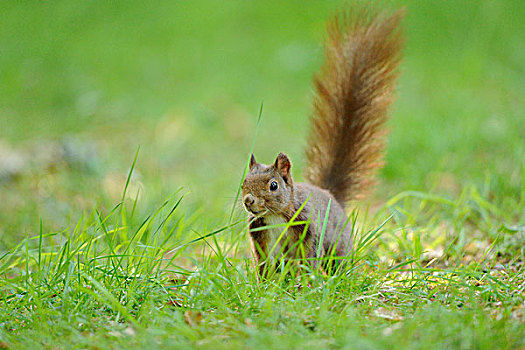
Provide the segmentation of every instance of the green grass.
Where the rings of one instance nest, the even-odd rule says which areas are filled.
[[[496,268],[495,245],[487,247],[482,258],[468,265],[428,262],[422,254],[419,240],[396,233],[395,227],[369,231],[356,241],[355,254],[348,268],[329,277],[315,272],[292,277],[285,273],[275,275],[267,281],[259,283],[246,253],[245,237],[239,234],[243,225],[233,224],[207,233],[197,233],[193,241],[186,238],[192,222],[178,213],[183,203],[179,194],[175,196],[146,218],[133,217],[131,201],[118,206],[105,216],[96,213],[84,219],[71,229],[28,237],[1,258],[2,294],[0,320],[2,346],[15,348],[40,347],[67,347],[71,344],[84,348],[107,348],[128,346],[238,348],[249,348],[332,347],[383,348],[426,348],[432,346],[462,348],[514,348],[523,346],[523,266],[521,258]],[[400,263],[382,262],[389,250],[372,253],[370,247],[378,240],[388,241],[385,233],[391,233],[409,247],[394,259]],[[228,241],[219,238],[233,228],[236,237]],[[422,231],[415,229],[414,238]]]
[[[325,19],[341,2],[293,2],[128,2],[124,4],[61,1],[36,3],[8,2],[0,14],[0,348],[121,348],[125,347],[186,348],[416,348],[501,349],[524,348],[525,136],[525,48],[522,37],[525,21],[520,1],[393,2],[392,6],[407,5],[406,46],[397,100],[389,126],[390,132],[386,163],[376,192],[351,213],[358,225],[355,252],[347,268],[330,277],[316,272],[298,275],[281,273],[259,283],[252,264],[243,211],[234,199],[252,143],[258,160],[269,163],[280,150],[292,156],[294,178],[300,182],[311,95],[311,77],[321,63]],[[24,164],[9,172],[17,158]],[[261,102],[265,105],[257,127]]]

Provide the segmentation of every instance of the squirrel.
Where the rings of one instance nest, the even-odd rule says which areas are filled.
[[[307,183],[295,183],[292,178],[290,157],[281,152],[270,166],[257,163],[252,153],[248,171],[242,185],[242,203],[248,214],[248,226],[252,249],[259,276],[266,276],[270,265],[275,265],[281,259],[288,260],[301,258],[309,262],[315,270],[323,258],[331,254],[343,258],[351,253],[352,245],[352,228],[348,221],[345,209],[347,202],[360,198],[374,184],[373,175],[382,164],[386,133],[384,126],[393,97],[403,42],[400,26],[404,15],[404,9],[391,13],[380,11],[366,5],[354,5],[349,11],[336,14],[327,22],[328,35],[325,45],[325,62],[321,72],[314,76],[314,112],[310,119],[311,124],[306,152],[307,166],[304,173]],[[285,228],[285,224],[291,221],[297,222]]]

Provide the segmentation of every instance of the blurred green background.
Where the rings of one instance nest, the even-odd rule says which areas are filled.
[[[265,103],[255,148],[257,160],[270,163],[278,152],[285,151],[293,158],[295,179],[300,180],[312,96],[311,79],[322,63],[326,19],[334,9],[345,7],[341,1],[224,1],[97,2],[93,1],[2,2],[0,14],[0,252],[27,235],[36,235],[39,230],[56,231],[74,226],[80,217],[92,215],[96,208],[106,212],[119,202],[137,147],[141,147],[129,193],[132,198],[140,191],[137,211],[149,213],[182,186],[184,195],[183,208],[203,226],[222,225],[227,221],[254,135],[259,106]],[[522,1],[413,1],[394,1],[390,7],[407,6],[405,29],[407,40],[397,98],[392,114],[386,166],[380,174],[381,184],[368,201],[375,207],[401,191],[415,189],[454,197],[466,186],[475,186],[513,222],[525,220],[517,208],[522,207],[525,149],[525,13]]]

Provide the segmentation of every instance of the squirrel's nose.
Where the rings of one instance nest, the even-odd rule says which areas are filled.
[[[251,194],[249,194],[245,196],[243,200],[245,206],[249,208],[252,204],[253,205],[255,200]]]

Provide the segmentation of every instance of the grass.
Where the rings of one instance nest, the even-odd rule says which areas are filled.
[[[320,66],[325,19],[340,2],[162,2],[152,5],[134,0],[122,5],[59,1],[52,3],[8,3],[0,13],[0,223],[0,348],[121,348],[125,347],[186,348],[414,348],[503,349],[524,348],[525,145],[523,138],[525,52],[522,37],[525,22],[520,1],[393,2],[392,6],[407,5],[407,42],[398,94],[391,121],[387,160],[377,191],[368,200],[352,205],[351,222],[356,222],[356,246],[349,266],[329,277],[316,271],[299,275],[281,273],[258,283],[248,247],[245,216],[235,199],[248,155],[253,148],[258,160],[269,162],[281,150],[292,156],[294,178],[300,182],[310,100],[311,75]]]
[[[192,225],[178,213],[183,203],[178,194],[146,218],[133,218],[131,201],[121,203],[105,216],[97,212],[83,219],[72,229],[29,237],[1,257],[2,294],[0,319],[2,346],[16,348],[39,347],[68,347],[107,348],[128,346],[238,348],[294,347],[425,348],[429,346],[463,348],[515,348],[523,346],[523,286],[524,280],[522,258],[510,261],[503,267],[496,267],[495,244],[487,247],[482,258],[468,265],[448,265],[426,261],[416,229],[412,239],[396,234],[396,238],[409,246],[397,250],[403,254],[391,259],[400,263],[382,262],[385,256],[369,249],[378,240],[388,242],[386,234],[398,225],[369,231],[356,240],[354,260],[348,268],[330,277],[314,272],[291,278],[285,273],[275,275],[267,281],[259,283],[245,250],[244,237],[238,234],[233,241],[222,241],[219,237],[230,229],[239,234],[244,226],[237,223],[203,234],[189,241],[185,235]]]

